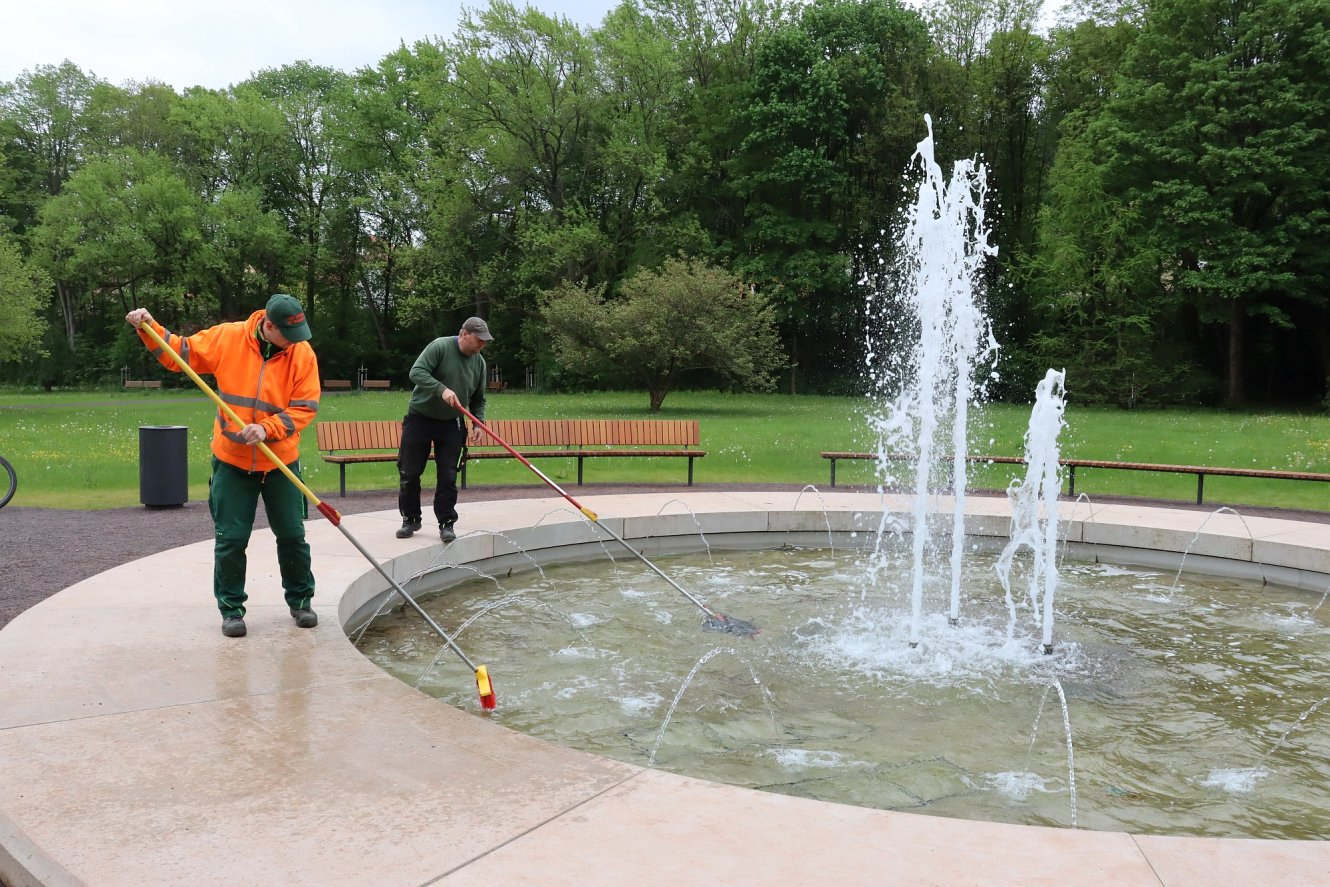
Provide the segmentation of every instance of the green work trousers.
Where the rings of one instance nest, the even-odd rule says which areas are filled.
[[[247,560],[246,549],[252,532],[258,500],[262,497],[269,525],[276,538],[276,548],[286,603],[292,611],[309,607],[315,588],[309,547],[305,538],[304,521],[308,514],[306,500],[299,488],[279,470],[248,473],[213,457],[209,505],[215,528],[214,593],[222,616],[244,616],[247,597],[245,587]],[[298,460],[288,466],[296,476],[301,476]]]

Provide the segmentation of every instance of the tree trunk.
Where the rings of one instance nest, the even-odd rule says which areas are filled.
[[[664,400],[668,393],[668,388],[664,389],[650,388],[649,393],[650,404],[649,411],[652,413],[659,413]]]
[[[386,335],[385,324],[372,291],[372,287],[362,264],[356,273],[366,306],[367,311],[370,316],[374,330],[376,340],[381,350],[386,350]]]
[[[1227,406],[1231,408],[1242,406],[1245,402],[1244,369],[1244,357],[1246,333],[1246,319],[1244,307],[1241,302],[1235,301],[1232,306],[1229,324],[1228,351],[1228,379]]]
[[[788,393],[792,396],[797,394],[797,375],[799,363],[799,337],[796,330],[791,337],[791,354],[789,366],[789,386]]]
[[[1330,405],[1330,305],[1323,305],[1320,314],[1320,319],[1318,341],[1321,371],[1324,386],[1322,391],[1324,404]]]
[[[56,285],[58,299],[64,325],[67,342],[71,352],[74,350],[77,327],[75,312],[76,312],[75,297],[65,281],[59,281]]]

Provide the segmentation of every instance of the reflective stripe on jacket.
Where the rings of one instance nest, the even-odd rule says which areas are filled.
[[[195,372],[215,376],[217,394],[245,423],[261,424],[267,433],[265,443],[282,463],[288,465],[298,459],[300,433],[316,418],[321,390],[316,356],[308,341],[296,343],[264,362],[255,333],[266,312],[258,310],[246,320],[220,324],[186,337],[172,334],[154,320],[153,327]],[[276,467],[257,446],[246,444],[239,438],[239,429],[219,410],[210,449],[220,460],[246,471],[269,471]],[[172,358],[140,331],[140,337],[165,368],[180,372]]]

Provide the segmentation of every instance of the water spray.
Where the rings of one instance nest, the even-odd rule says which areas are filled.
[[[602,523],[594,512],[580,503],[517,451],[512,446],[464,407],[457,403],[457,408],[478,428],[482,430],[552,489],[574,506],[582,515],[613,538],[677,591],[706,614],[705,628],[750,637],[760,634],[760,629],[752,623],[716,612],[677,583],[644,555],[618,534]]]
[[[340,513],[324,502],[292,471],[278,459],[264,442],[259,441],[254,444],[302,493],[328,521],[340,531],[377,571],[430,626],[475,674],[482,709],[491,710],[496,707],[496,698],[486,666],[475,664],[455,642],[389,574],[360,542],[343,526]],[[245,424],[229,405],[222,400],[215,392],[147,322],[136,328],[145,332],[214,403],[224,415],[239,428],[243,428]]]

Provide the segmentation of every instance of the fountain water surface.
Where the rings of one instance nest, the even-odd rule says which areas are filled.
[[[696,617],[636,563],[561,564],[493,583],[471,581],[425,603],[444,625],[467,625],[460,640],[470,648],[494,652],[502,702],[492,717],[500,724],[596,754],[731,784],[856,805],[974,819],[1143,833],[1313,839],[1330,830],[1330,737],[1317,721],[1330,677],[1330,621],[1307,592],[1185,573],[1176,584],[1173,570],[1122,567],[1069,558],[1062,562],[1060,639],[1052,656],[1042,653],[1040,627],[1027,621],[1009,638],[1008,607],[994,575],[998,547],[971,539],[963,569],[965,618],[955,627],[945,618],[950,583],[939,577],[925,582],[922,642],[911,649],[911,577],[865,586],[862,551],[848,534],[837,533],[838,548],[706,552],[657,558],[660,565],[721,607],[755,615],[765,631],[744,641],[699,630]],[[434,668],[435,638],[414,614],[400,609],[369,627],[360,649],[391,674],[462,709],[474,708],[473,692],[455,663]],[[1017,565],[1016,578],[1036,582],[1039,577]]]

